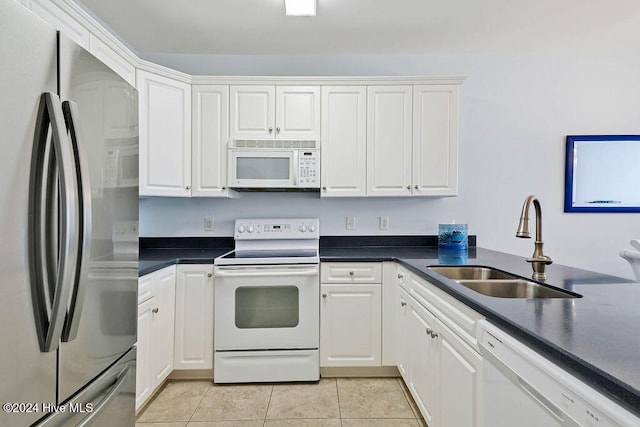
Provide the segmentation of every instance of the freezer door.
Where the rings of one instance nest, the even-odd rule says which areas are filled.
[[[34,314],[29,268],[28,218],[30,167],[36,122],[42,92],[56,92],[56,31],[14,0],[0,0],[0,26],[3,34],[0,38],[0,94],[0,133],[2,137],[2,154],[0,158],[0,233],[1,237],[0,260],[0,374],[0,403],[55,402],[56,351],[41,352]],[[24,412],[24,408],[15,407],[16,412],[0,411],[0,425],[28,425],[42,417],[42,412]]]
[[[70,138],[77,148],[81,220],[81,249],[78,264],[78,280],[72,293],[60,350],[58,390],[60,402],[67,399],[97,376],[134,345],[136,340],[137,298],[137,253],[122,254],[117,251],[121,244],[116,231],[119,223],[136,224],[138,219],[138,190],[136,186],[119,186],[117,178],[118,159],[114,157],[114,151],[136,151],[138,142],[137,111],[137,91],[88,52],[60,34],[59,44],[60,78],[60,97],[63,103]],[[137,240],[129,243],[137,248]]]
[[[57,406],[58,412],[53,414],[36,426],[38,427],[105,427],[120,426],[125,427],[134,426],[135,398],[136,347],[133,347],[120,359],[73,398]]]

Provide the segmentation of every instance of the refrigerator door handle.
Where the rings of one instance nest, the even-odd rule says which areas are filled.
[[[91,188],[89,178],[88,163],[84,148],[77,104],[71,101],[63,101],[62,107],[74,154],[76,183],[78,187],[79,223],[79,243],[80,247],[77,253],[75,265],[75,278],[72,290],[68,313],[62,335],[62,341],[67,342],[75,339],[80,321],[86,288],[88,261],[90,257],[90,247],[92,228]]]
[[[94,417],[98,415],[104,407],[108,405],[119,393],[125,383],[127,379],[127,375],[131,367],[127,366],[116,376],[116,380],[111,387],[111,389],[102,400],[95,405],[92,409],[90,414],[79,422],[75,427],[84,427],[90,424]]]
[[[41,351],[48,352],[57,349],[61,336],[71,288],[76,272],[73,264],[77,258],[78,242],[77,188],[75,178],[73,152],[68,140],[60,100],[56,94],[49,92],[42,94],[38,113],[32,158],[30,185],[29,220],[30,273],[35,317]],[[55,236],[54,229],[58,225],[58,240],[57,259],[54,248],[48,240]],[[57,224],[48,218],[57,211]],[[54,173],[56,169],[60,185],[56,185],[56,178]],[[51,144],[49,144],[49,125],[51,125]]]

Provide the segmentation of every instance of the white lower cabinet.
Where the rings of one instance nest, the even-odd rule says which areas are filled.
[[[430,427],[477,427],[481,425],[482,359],[479,353],[452,330],[460,328],[456,323],[442,313],[440,309],[454,310],[449,301],[425,300],[416,287],[421,286],[430,291],[432,286],[423,280],[418,280],[401,267],[398,274],[399,282],[396,299],[396,325],[398,333],[396,354],[398,368],[423,417]]]
[[[175,329],[174,370],[213,370],[214,301],[213,274],[213,264],[199,265],[182,264],[177,266]]]
[[[335,285],[321,284],[321,302],[320,351],[321,367],[348,366],[381,366],[381,284],[339,284]]]
[[[136,381],[136,410],[140,408],[153,394],[173,370],[175,286],[176,266],[170,266],[141,277],[139,281],[138,316],[138,329]]]
[[[321,268],[320,347],[320,367],[362,367],[381,366],[382,344],[382,308],[381,295],[382,267],[381,263],[322,263]]]

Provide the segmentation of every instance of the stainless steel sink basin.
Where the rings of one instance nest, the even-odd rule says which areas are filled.
[[[480,266],[430,266],[429,269],[448,278],[456,281],[462,285],[474,291],[487,296],[502,298],[579,298],[580,295],[545,285],[499,270],[488,267]]]
[[[457,282],[472,290],[484,295],[501,298],[576,298],[580,296],[562,290],[546,286],[524,279],[494,279],[492,280],[460,280]]]
[[[455,280],[478,280],[501,279],[516,279],[520,277],[492,268],[480,266],[431,266],[429,269],[446,277]]]

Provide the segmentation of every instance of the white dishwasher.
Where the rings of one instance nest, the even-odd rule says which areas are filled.
[[[640,419],[518,341],[487,321],[479,321],[479,335],[480,349],[483,356],[484,427],[539,427],[566,426],[605,427],[640,427]]]

